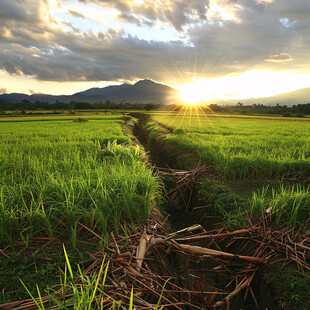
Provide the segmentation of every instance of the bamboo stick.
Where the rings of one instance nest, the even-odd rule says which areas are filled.
[[[258,226],[260,227],[255,227],[247,229],[236,230],[236,231],[218,234],[212,235],[213,234],[195,236],[180,238],[176,239],[176,241],[187,242],[193,242],[202,240],[207,239],[213,239],[224,238],[230,236],[241,234],[250,233],[254,231],[262,229],[262,226]]]
[[[217,257],[230,258],[236,258],[253,263],[258,264],[262,264],[266,261],[264,259],[257,257],[245,256],[229,253],[201,247],[197,246],[193,246],[184,244],[180,244],[174,243],[175,246],[178,247],[184,251],[187,252],[198,255],[209,255]]]

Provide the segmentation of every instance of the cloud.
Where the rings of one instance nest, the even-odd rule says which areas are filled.
[[[73,30],[75,32],[79,32],[80,30],[72,25],[72,23],[66,21],[62,21],[61,24],[65,25],[71,28],[71,30]]]
[[[4,0],[0,0],[0,8],[1,6],[0,15],[1,20],[11,20],[9,19],[25,21],[28,19],[29,13],[27,13],[26,8],[18,3],[18,2],[13,0],[11,1]]]
[[[274,2],[276,0],[256,0],[257,3],[268,3],[269,4]]]
[[[277,0],[272,4],[271,8],[272,8],[279,14],[284,17],[288,18],[292,20],[296,20],[300,21],[305,20],[309,20],[310,8],[310,2],[306,0],[293,0],[295,1],[287,0]]]
[[[37,94],[43,94],[41,92],[37,92],[32,89],[29,89],[29,93],[32,95]]]
[[[269,58],[265,59],[265,61],[270,62],[285,62],[292,61],[292,57],[288,54],[284,53],[278,53],[280,54],[270,55]]]
[[[177,0],[179,1],[171,0],[155,0],[157,1],[149,0],[140,1],[130,0],[116,0],[112,1],[108,0],[79,0],[80,2],[88,4],[90,3],[94,3],[105,8],[114,8],[121,12],[121,14],[126,14],[138,16],[142,16],[148,20],[154,22],[159,21],[171,24],[175,29],[180,30],[187,24],[195,23],[199,21],[206,20],[206,16],[208,9],[210,0]]]
[[[54,1],[44,0],[0,0],[0,68],[13,75],[26,75],[42,81],[127,81],[144,78],[149,78],[162,82],[185,80],[195,77],[212,77],[258,69],[274,70],[274,62],[286,61],[285,66],[277,66],[279,70],[309,71],[310,63],[308,55],[310,46],[310,22],[309,18],[310,6],[308,0],[296,0],[292,6],[292,0],[257,1],[239,0],[155,0],[144,0],[142,4],[132,0],[80,0],[80,2],[62,1],[62,19],[55,13],[59,8]],[[82,7],[89,4],[94,5],[108,15],[113,8],[111,25],[103,29],[101,24],[95,25],[93,31],[83,32],[79,23],[89,23],[89,29],[93,26]],[[161,41],[143,40],[136,34],[130,34],[134,26],[146,34],[164,26],[170,31],[175,33],[179,40],[167,41],[164,36]],[[88,18],[82,21],[77,21],[71,17]],[[159,28],[153,29],[145,25],[152,25]],[[69,8],[65,6],[66,2],[73,5]]]
[[[133,23],[139,25],[141,25],[141,20],[133,15],[124,13],[119,14],[116,18],[117,20],[125,22]]]
[[[85,19],[86,17],[82,14],[73,10],[68,10],[68,13],[74,17],[79,18]]]
[[[7,89],[8,88],[5,88],[1,87],[0,90],[0,95],[4,94],[8,94],[9,93]]]

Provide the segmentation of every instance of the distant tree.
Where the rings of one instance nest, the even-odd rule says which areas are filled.
[[[86,102],[70,102],[73,103],[74,109],[89,109],[91,108],[91,104],[90,104]]]
[[[211,104],[208,106],[212,111],[217,112],[225,111],[225,108],[224,107],[217,104]]]

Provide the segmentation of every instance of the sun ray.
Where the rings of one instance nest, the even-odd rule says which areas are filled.
[[[201,88],[201,86],[197,84],[187,84],[181,88],[180,95],[179,95],[181,100],[183,101],[183,104],[193,105],[201,101],[205,98],[205,90]]]

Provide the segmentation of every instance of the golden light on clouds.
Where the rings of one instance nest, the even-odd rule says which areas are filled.
[[[0,90],[0,95],[5,94],[9,93],[8,92],[7,88],[5,88],[1,87]]]
[[[8,28],[4,26],[5,27],[1,27],[0,30],[2,34],[3,37],[7,39],[13,38],[12,37],[12,36],[11,32]]]
[[[83,81],[83,80],[72,83],[70,82],[61,82],[43,81],[39,81],[32,77],[26,76],[22,74],[18,76],[16,75],[11,75],[0,69],[0,82],[1,80],[5,81],[5,86],[0,84],[0,89],[4,90],[5,89],[5,93],[14,93],[14,92],[27,94],[38,93],[50,94],[59,95],[70,95],[74,93],[88,89],[91,87],[104,87],[108,86],[112,84],[121,84],[112,81],[92,82],[91,84],[87,81]]]
[[[217,0],[113,0],[65,0],[2,0],[0,14],[0,86],[7,88],[11,92],[29,92],[29,88],[42,93],[69,94],[99,85],[103,87],[110,84],[130,83],[142,79],[150,79],[179,89],[183,100],[190,103],[211,99],[241,99],[270,96],[303,88],[310,87],[309,28],[309,0],[297,0],[298,4],[291,0],[263,0],[241,1]]]
[[[221,6],[219,1],[211,0],[210,2],[208,11],[207,16],[208,20],[213,21],[221,20],[222,21],[232,21],[239,22],[239,19],[236,17],[235,12],[239,7],[237,4],[229,6]]]
[[[265,61],[270,62],[286,62],[291,61],[293,60],[291,56],[289,54],[285,53],[278,53],[280,54],[270,55],[269,58],[265,59]]]

